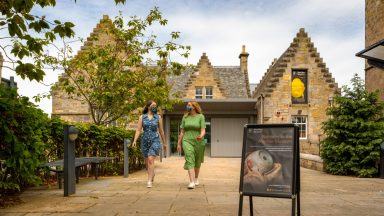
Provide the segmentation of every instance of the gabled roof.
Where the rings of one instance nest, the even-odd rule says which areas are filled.
[[[90,46],[114,42],[113,35],[111,34],[113,30],[115,27],[112,21],[109,17],[108,15],[103,15],[103,17],[90,34],[90,36],[85,40],[84,45],[85,46],[82,46],[80,51],[85,49]]]
[[[199,62],[194,70],[190,69],[184,70],[181,75],[175,76],[168,76],[167,82],[172,85],[171,94],[174,94],[178,92],[181,93],[180,97],[185,97],[185,93],[187,89],[191,86],[199,75],[199,71],[204,63],[209,67],[209,71],[212,71],[214,79],[222,94],[227,98],[248,98],[247,91],[247,86],[245,74],[240,70],[240,66],[212,66],[208,58],[204,52],[199,61]]]
[[[287,49],[278,59],[274,59],[273,61],[263,76],[260,82],[255,89],[252,97],[256,98],[260,96],[261,94],[265,97],[269,97],[276,87],[284,73],[289,63],[298,51],[300,41],[304,41],[309,49],[309,54],[311,58],[314,58],[316,63],[317,63],[317,67],[321,68],[321,72],[330,89],[333,88],[337,92],[341,92],[337,84],[319,54],[304,29],[305,28],[301,28],[297,34],[293,41]]]

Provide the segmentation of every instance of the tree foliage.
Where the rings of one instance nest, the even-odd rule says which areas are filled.
[[[155,23],[165,27],[167,23],[158,8],[153,8],[145,18],[132,17],[126,22],[121,13],[103,34],[108,36],[109,40],[104,39],[104,43],[98,44],[98,36],[93,36],[94,44],[83,49],[72,59],[52,59],[53,63],[64,67],[65,73],[60,82],[53,88],[66,92],[70,97],[84,102],[89,105],[92,118],[96,125],[105,125],[127,116],[140,107],[149,99],[153,99],[164,108],[170,108],[175,101],[169,97],[171,88],[165,80],[168,75],[180,74],[181,70],[185,69],[185,66],[171,59],[174,53],[186,58],[189,54],[190,47],[177,44],[174,41],[180,37],[180,32],[171,32],[169,41],[161,44],[155,34],[146,34]]]
[[[45,63],[44,48],[58,38],[69,38],[74,36],[73,28],[74,24],[70,22],[63,22],[59,20],[50,21],[46,17],[33,14],[31,12],[34,8],[39,7],[43,8],[48,7],[54,7],[56,4],[56,0],[0,0],[0,10],[2,17],[0,17],[0,35],[4,35],[0,39],[0,48],[5,56],[5,64],[2,66],[15,71],[23,79],[27,78],[31,80],[42,81],[45,74],[43,67]],[[116,4],[125,2],[125,0],[115,0]]]
[[[327,109],[327,113],[329,120],[323,124],[323,128],[327,136],[321,143],[321,155],[325,164],[325,170],[330,173],[340,175],[354,175],[362,177],[371,177],[378,174],[378,165],[380,150],[380,145],[383,141],[384,135],[384,103],[379,100],[378,92],[369,92],[365,90],[364,83],[356,73],[352,80],[352,88],[343,85],[343,95],[334,97],[335,105]]]
[[[45,143],[49,130],[47,123],[49,117],[42,110],[38,109],[35,105],[28,101],[28,97],[19,97],[16,90],[6,88],[0,85],[0,145],[0,162],[1,166],[0,173],[0,197],[5,191],[14,190],[19,190],[25,185],[38,183],[39,179],[35,174],[35,170],[40,164],[40,157],[43,152]]]

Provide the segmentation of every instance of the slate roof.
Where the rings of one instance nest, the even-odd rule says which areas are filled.
[[[321,68],[321,72],[325,80],[328,84],[329,88],[334,88],[336,94],[341,92],[338,86],[329,70],[318,52],[310,38],[302,27],[297,34],[293,41],[287,49],[278,59],[274,59],[273,61],[263,76],[261,80],[257,85],[252,95],[253,98],[258,98],[261,94],[265,97],[270,97],[275,88],[279,82],[285,71],[288,66],[288,64],[295,55],[296,52],[298,51],[300,39],[306,41],[306,44],[309,49],[309,54],[311,58],[315,58],[315,63],[316,61],[318,67]]]
[[[218,79],[218,84],[220,88],[224,94],[226,98],[248,98],[247,94],[246,81],[244,73],[242,73],[239,66],[214,66],[213,69],[214,76]],[[184,93],[187,85],[190,80],[194,76],[193,74],[194,70],[188,69],[183,71],[181,75],[177,76],[168,76],[167,82],[172,85],[171,95],[178,92],[182,94]]]

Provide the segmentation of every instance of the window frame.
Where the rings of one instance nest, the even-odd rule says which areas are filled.
[[[205,89],[205,95],[206,99],[213,99],[213,87],[211,86],[206,86]],[[212,94],[208,94],[208,90],[209,88],[211,92],[210,93]]]
[[[199,86],[196,86],[195,89],[195,99],[202,99],[203,97],[203,87]],[[196,90],[200,89],[201,93],[202,94],[196,94],[199,92]]]
[[[308,116],[304,115],[292,115],[291,118],[291,122],[294,124],[299,126],[299,139],[303,140],[308,139]],[[302,125],[306,126],[305,127],[305,137],[301,137],[301,132],[303,131],[302,129]],[[295,122],[297,123],[292,122],[297,118],[304,118],[305,122],[303,122],[303,120],[300,121],[302,122]]]

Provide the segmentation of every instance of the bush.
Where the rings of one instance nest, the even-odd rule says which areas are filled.
[[[19,97],[15,89],[11,89],[0,85],[0,112],[1,116],[0,121],[0,160],[1,164],[0,177],[0,196],[3,196],[5,193],[20,190],[25,186],[31,184],[36,184],[40,183],[40,179],[35,174],[35,170],[40,164],[40,159],[44,149],[44,140],[47,139],[48,129],[48,116],[29,101],[27,97]]]
[[[53,161],[64,157],[63,133],[63,126],[67,123],[57,118],[51,118],[29,101],[27,97],[20,97],[15,90],[0,85],[0,194],[0,198],[4,197],[6,194],[18,191],[29,185],[35,185],[41,183],[41,179],[36,172],[37,168],[45,162]],[[122,128],[97,126],[93,124],[80,124],[74,124],[79,130],[79,136],[77,140],[75,149],[77,157],[88,156],[96,156],[115,157],[114,161],[102,164],[100,175],[115,175],[123,173],[123,167],[124,151],[123,146],[124,138],[132,139],[134,135],[134,131],[129,131]],[[129,147],[129,157],[130,170],[140,169],[144,166],[144,161],[139,148],[135,148]]]
[[[325,171],[332,174],[343,175],[353,175],[361,177],[372,177],[378,175],[378,166],[380,151],[380,145],[383,141],[384,137],[384,103],[379,101],[378,91],[371,93],[366,91],[362,80],[356,74],[352,81],[353,89],[344,86],[343,89],[344,96],[335,96],[335,105],[327,110],[327,115],[331,118],[323,124],[323,128],[327,136],[321,143],[321,155],[325,164]]]

